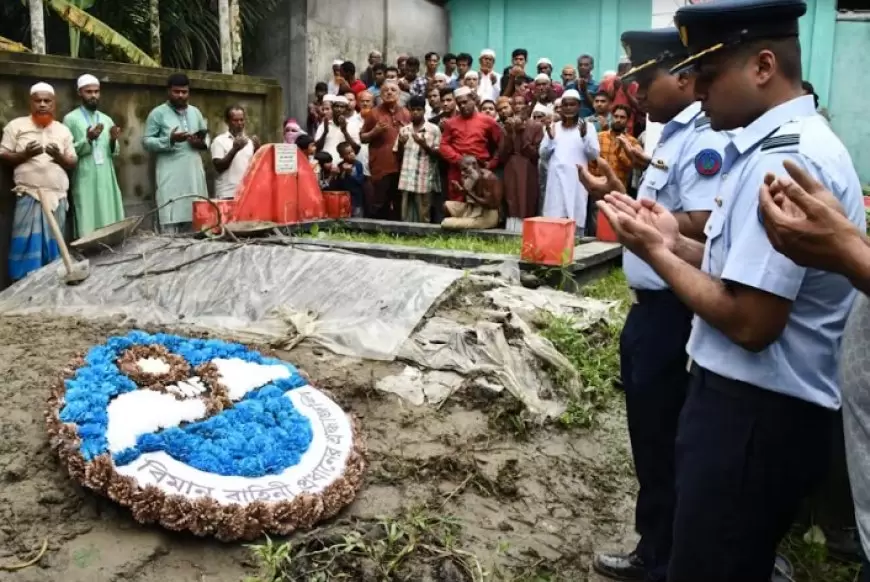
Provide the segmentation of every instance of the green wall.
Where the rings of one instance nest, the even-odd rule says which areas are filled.
[[[510,52],[516,48],[528,49],[532,71],[538,58],[547,57],[553,61],[556,77],[565,64],[575,65],[578,56],[587,52],[596,58],[594,77],[598,79],[605,70],[614,70],[623,51],[618,38],[623,30],[650,28],[653,0],[541,0],[537,2],[526,0],[451,0],[448,4],[450,19],[450,48],[453,53],[468,52],[476,59],[482,49],[491,48],[497,53],[496,67],[499,71],[510,63]]]

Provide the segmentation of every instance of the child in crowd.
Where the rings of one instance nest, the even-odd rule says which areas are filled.
[[[338,176],[338,169],[335,165],[331,154],[322,151],[315,154],[314,157],[319,169],[318,176],[319,185],[322,191],[337,190],[341,189],[335,187],[334,184]]]
[[[297,137],[296,142],[299,154],[306,157],[315,173],[319,177],[319,167],[314,157],[316,150],[316,145],[314,140],[309,134],[304,134]]]
[[[402,220],[406,222],[429,222],[432,196],[441,190],[438,161],[439,157],[438,150],[441,139],[441,131],[438,126],[425,120],[426,102],[425,97],[415,96],[409,100],[411,123],[401,128],[393,149],[401,159],[401,165],[398,187],[401,193],[402,205]]]
[[[364,186],[365,178],[363,164],[359,161],[351,144],[343,141],[337,148],[341,161],[338,168],[338,178],[333,182],[334,190],[346,191],[350,193],[353,217],[363,217]]]

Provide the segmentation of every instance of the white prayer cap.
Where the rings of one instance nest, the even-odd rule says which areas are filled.
[[[554,101],[554,107],[560,107],[562,104],[562,97],[558,98]]]
[[[30,90],[30,94],[32,95],[36,93],[49,93],[53,95],[55,94],[53,87],[47,83],[43,82],[39,82],[32,86]]]
[[[543,104],[538,102],[533,109],[532,113],[542,113],[547,115],[552,114],[552,108]]]
[[[564,92],[560,101],[567,99],[574,99],[578,101],[582,101],[580,95],[578,91],[574,89],[569,89]]]
[[[87,86],[94,85],[99,86],[100,84],[99,80],[94,76],[90,74],[84,74],[79,77],[77,81],[77,90]]]
[[[470,78],[479,79],[479,75],[477,71],[469,70],[464,76],[464,78]]]
[[[440,72],[435,74],[435,79],[437,80],[441,80],[446,82],[450,82],[450,77],[444,73]]]
[[[349,105],[349,101],[346,97],[342,96],[336,96],[333,98],[333,102],[336,103],[345,105]]]
[[[340,66],[345,62],[341,59],[335,59],[332,64],[333,67]]]
[[[624,55],[620,57],[619,62],[620,65],[631,64],[631,62],[630,58]]]
[[[457,89],[453,92],[454,97],[457,98],[465,96],[468,96],[472,94],[472,92],[470,88],[464,86]]]
[[[540,58],[537,62],[537,66],[539,67],[542,65],[548,65],[552,67],[552,61],[545,57],[544,58]]]
[[[480,52],[480,57],[490,57],[494,59],[495,59],[496,55],[495,51],[491,49],[485,49]]]
[[[323,102],[330,103],[332,103],[336,101],[337,97],[336,95],[330,94],[326,94],[323,98]]]
[[[617,75],[616,71],[608,70],[603,73],[603,78],[613,77]]]
[[[544,73],[539,73],[535,78],[535,82],[539,82],[546,81],[548,82],[551,81],[550,76]]]

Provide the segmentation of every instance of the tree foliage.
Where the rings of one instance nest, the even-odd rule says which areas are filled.
[[[220,33],[218,23],[218,8],[216,0],[160,0],[160,22],[163,66],[183,69],[220,70]],[[147,53],[150,48],[150,13],[149,2],[142,0],[96,0],[87,12]],[[27,6],[20,2],[0,0],[0,36],[30,46]],[[244,40],[243,46],[247,56],[255,49],[257,25],[271,14],[281,0],[239,0]],[[46,38],[50,54],[70,55],[70,41],[67,25],[57,14],[50,10],[46,15]],[[118,51],[104,46],[90,38],[81,38],[79,57],[113,60],[127,60]]]

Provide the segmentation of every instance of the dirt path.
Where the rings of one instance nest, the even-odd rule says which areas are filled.
[[[399,515],[424,506],[459,518],[462,550],[475,553],[488,570],[533,573],[541,564],[556,566],[573,580],[585,580],[591,551],[602,544],[617,547],[626,539],[631,510],[630,471],[622,419],[612,414],[595,433],[572,433],[525,425],[505,399],[453,398],[438,410],[416,408],[371,389],[375,381],[403,366],[339,358],[322,350],[299,347],[288,358],[321,386],[330,388],[342,405],[360,415],[370,449],[371,466],[364,490],[342,517],[366,520]],[[3,405],[0,427],[0,566],[25,560],[48,538],[48,550],[37,565],[13,573],[0,570],[0,581],[43,582],[236,582],[256,573],[251,552],[243,546],[204,540],[137,525],[124,510],[75,486],[58,465],[48,446],[42,415],[49,384],[70,357],[126,329],[115,325],[60,319],[0,317],[0,395]]]

